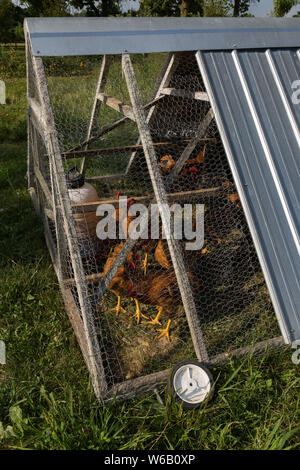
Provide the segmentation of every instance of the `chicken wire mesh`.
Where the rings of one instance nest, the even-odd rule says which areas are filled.
[[[29,121],[29,145],[35,168],[42,176],[42,180],[34,175],[32,183],[57,264],[63,293],[75,307],[83,321],[83,309],[89,311],[90,334],[100,362],[99,375],[103,374],[108,388],[128,380],[164,370],[187,358],[196,358],[195,347],[186,314],[187,307],[196,312],[201,344],[207,359],[280,335],[273,309],[217,127],[213,118],[205,88],[193,52],[171,54],[138,54],[131,57],[137,84],[155,152],[155,168],[150,168],[131,104],[130,90],[122,69],[120,56],[98,57],[48,57],[43,59],[51,104],[62,161],[61,173],[57,175],[57,169],[49,157],[50,148]],[[119,230],[136,218],[126,211],[139,202],[149,211],[156,200],[153,188],[156,177],[162,182],[168,205],[176,204],[181,210],[187,205],[191,206],[190,222],[195,229],[195,206],[202,203],[204,210],[204,245],[196,250],[186,250],[186,238],[176,241],[182,262],[180,274],[173,263],[161,218],[157,221],[158,239],[138,238],[108,284],[104,283],[105,277],[127,242],[118,236]],[[117,209],[113,216],[117,238],[100,240],[97,234],[97,225],[102,218],[95,211],[101,203],[110,203]],[[66,233],[67,222],[62,210],[59,184],[66,184],[75,230],[71,236]],[[84,172],[90,195],[86,198],[78,182],[72,180],[74,166]],[[28,72],[33,97],[38,100],[37,77],[29,63]],[[77,247],[83,276],[76,275],[72,245]],[[183,300],[180,279],[187,284],[192,294]],[[125,195],[128,202],[120,209],[119,203]],[[150,221],[145,232],[150,235]],[[41,186],[41,180],[46,184],[47,190]]]

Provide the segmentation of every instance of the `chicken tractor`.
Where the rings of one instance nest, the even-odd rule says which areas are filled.
[[[295,296],[292,277],[289,286],[279,282],[283,270],[277,269],[274,260],[289,259],[284,266],[287,278],[295,267],[293,253],[292,211],[285,210],[287,221],[281,224],[282,237],[291,228],[289,249],[283,244],[277,249],[277,225],[272,229],[272,205],[277,203],[275,191],[284,183],[278,180],[271,162],[279,154],[281,142],[269,139],[274,129],[289,125],[273,109],[271,93],[280,88],[275,97],[279,102],[286,90],[278,85],[283,74],[300,75],[300,63],[279,22],[269,18],[270,29],[258,19],[146,18],[34,18],[25,20],[28,91],[28,185],[33,204],[43,220],[45,235],[68,315],[89,371],[96,396],[105,402],[117,398],[129,398],[140,392],[152,391],[167,383],[172,397],[190,410],[213,397],[214,383],[210,369],[232,357],[252,352],[260,353],[271,347],[290,342],[299,335],[299,321],[288,304]],[[286,160],[290,158],[296,136],[291,130],[285,149]],[[280,49],[271,33],[278,27],[277,37],[288,50]],[[288,114],[292,105],[287,100],[281,109]],[[245,31],[251,26],[253,30],[251,37]],[[262,167],[267,158],[270,166]]]

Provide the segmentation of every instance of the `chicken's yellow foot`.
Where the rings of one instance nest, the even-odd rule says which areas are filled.
[[[152,325],[157,325],[155,324],[161,325],[160,321],[159,320],[160,317],[163,309],[162,307],[158,307],[158,312],[155,318],[153,320],[152,316],[150,321],[144,321],[141,323]]]
[[[205,254],[210,252],[209,251],[207,247],[207,240],[204,240],[204,247],[201,251],[201,254]]]
[[[144,270],[144,274],[146,277],[147,269],[148,253],[145,253],[145,257],[143,261],[142,266]]]
[[[170,341],[169,328],[170,330],[171,319],[169,319],[167,325],[167,327],[163,329],[158,329],[158,331],[162,331],[161,332],[157,338],[158,339],[162,338],[164,335],[168,340],[169,341]]]
[[[137,299],[134,299],[136,304],[136,310],[135,314],[130,318],[137,318],[137,324],[139,324],[141,320],[141,318],[149,319],[148,318],[148,317],[143,314],[140,309],[139,303]]]
[[[120,312],[120,311],[125,313],[126,311],[121,305],[121,298],[122,297],[118,296],[118,300],[117,305],[116,307],[110,309],[110,311],[114,311],[115,310],[116,312],[116,316],[118,316]]]

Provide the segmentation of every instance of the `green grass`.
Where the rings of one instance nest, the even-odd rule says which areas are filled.
[[[5,449],[242,449],[297,449],[300,442],[299,398],[300,394],[299,367],[291,362],[292,351],[288,349],[269,351],[259,358],[248,356],[233,360],[225,365],[211,368],[216,382],[216,395],[206,406],[187,413],[178,404],[172,403],[164,389],[162,394],[165,404],[161,406],[152,394],[146,394],[126,402],[118,402],[102,406],[95,399],[86,368],[64,309],[57,282],[46,247],[40,222],[36,216],[26,189],[26,120],[25,79],[11,79],[7,79],[8,104],[0,107],[0,267],[1,273],[0,296],[0,338],[7,343],[7,364],[0,367],[0,448]]]

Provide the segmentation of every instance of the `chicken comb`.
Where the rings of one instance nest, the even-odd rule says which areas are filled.
[[[127,206],[131,205],[134,201],[135,203],[135,201],[134,197],[130,197],[132,198],[129,198],[127,202]]]

